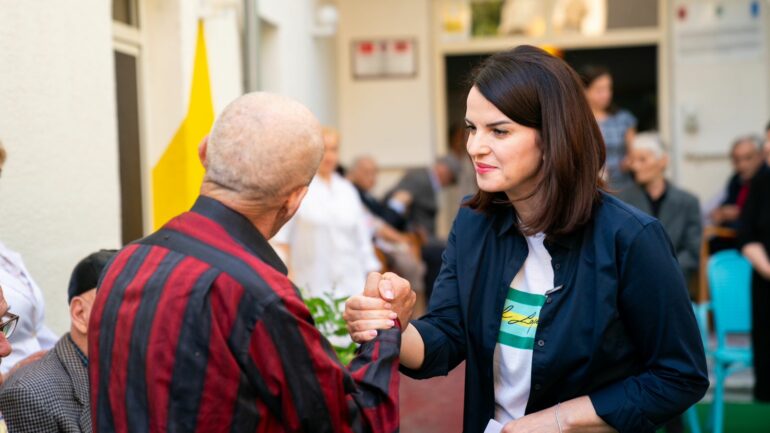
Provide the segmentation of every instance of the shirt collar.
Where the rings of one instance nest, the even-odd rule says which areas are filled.
[[[76,354],[86,369],[88,368],[88,359],[87,357],[79,347],[75,343],[70,334],[68,333],[66,336],[74,349]]]
[[[229,208],[217,200],[210,197],[203,196],[199,196],[192,209],[192,212],[198,213],[220,224],[232,237],[254,253],[263,261],[267,264],[283,274],[287,275],[288,271],[285,265],[264,237],[248,219],[241,214]]]
[[[511,206],[500,206],[495,209],[493,225],[496,229],[498,236],[502,236],[512,230],[516,231],[516,234],[521,235],[514,221],[516,217],[514,208]],[[584,227],[581,227],[567,234],[557,235],[547,235],[545,242],[546,246],[553,244],[572,250],[579,247]]]

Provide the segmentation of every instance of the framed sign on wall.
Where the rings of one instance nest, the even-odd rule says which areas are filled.
[[[417,77],[417,53],[416,40],[412,38],[393,38],[389,39],[355,40],[351,42],[352,57],[352,74],[355,80],[370,79],[407,78]]]

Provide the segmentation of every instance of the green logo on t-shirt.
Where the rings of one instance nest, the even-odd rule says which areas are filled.
[[[508,293],[505,303],[502,316],[500,332],[498,338],[500,344],[515,348],[527,350],[532,350],[533,346],[541,309],[545,302],[546,296],[519,291],[511,287]]]

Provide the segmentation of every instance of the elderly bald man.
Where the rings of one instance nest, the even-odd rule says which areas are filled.
[[[217,432],[395,432],[398,428],[398,373],[399,329],[381,332],[372,344],[363,345],[348,369],[340,364],[326,340],[319,334],[295,286],[286,278],[286,268],[267,242],[296,211],[319,164],[323,150],[320,124],[304,106],[287,98],[260,92],[239,97],[225,109],[200,147],[200,156],[206,171],[200,196],[191,210],[176,217],[157,232],[121,250],[104,274],[92,312],[89,333],[90,373],[94,432],[200,431]],[[370,274],[364,291],[392,298],[397,289],[400,294],[409,284],[393,275]],[[389,322],[406,321],[414,302],[414,294],[389,303],[380,299],[381,309],[394,308]]]

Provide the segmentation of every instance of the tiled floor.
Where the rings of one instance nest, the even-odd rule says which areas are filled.
[[[448,376],[422,380],[414,380],[402,375],[401,388],[401,433],[460,433],[462,429],[464,384],[464,364],[451,372]]]

